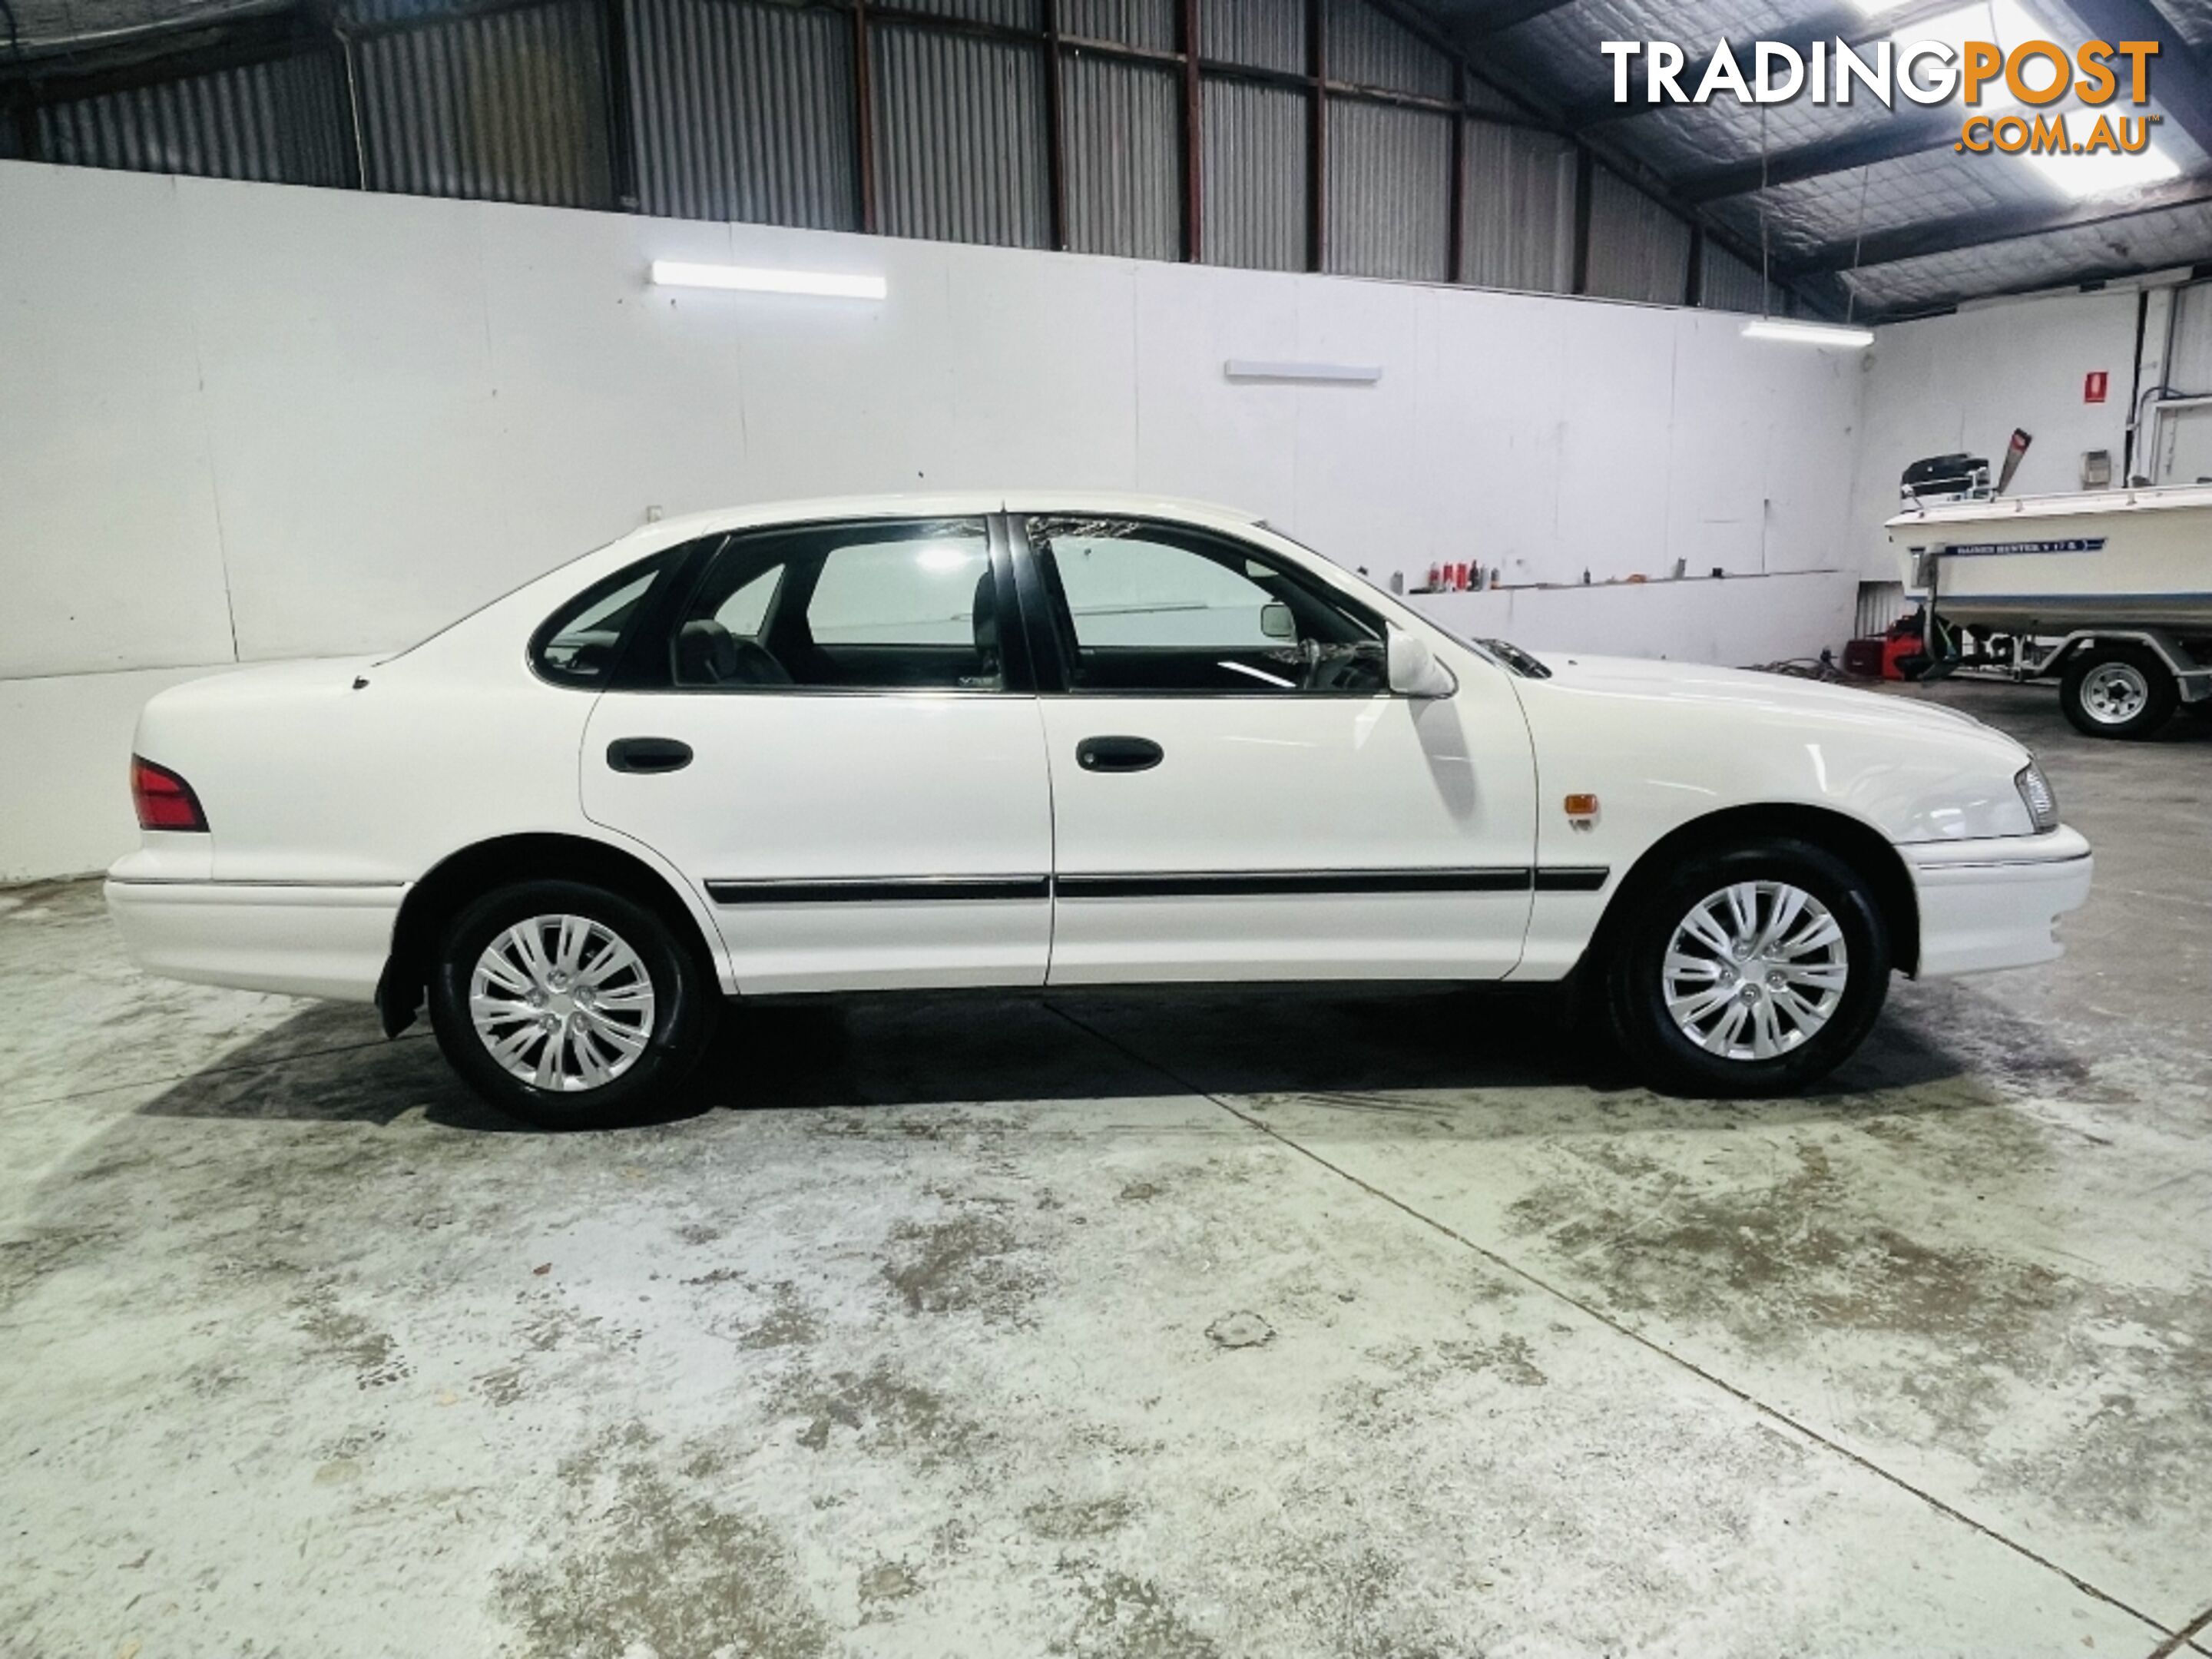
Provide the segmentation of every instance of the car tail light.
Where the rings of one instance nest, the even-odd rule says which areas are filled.
[[[177,773],[133,755],[131,763],[131,791],[139,825],[145,830],[206,832],[209,829],[205,815],[191,786]]]

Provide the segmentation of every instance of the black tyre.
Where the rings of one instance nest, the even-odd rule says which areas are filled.
[[[700,953],[655,911],[605,888],[562,880],[533,880],[496,890],[462,910],[445,933],[431,975],[428,1003],[441,1048],[455,1070],[491,1104],[544,1128],[604,1127],[647,1120],[670,1111],[708,1046],[717,988]]]
[[[1674,867],[1654,886],[1633,896],[1607,967],[1607,1009],[1623,1047],[1650,1085],[1672,1092],[1707,1097],[1770,1096],[1794,1092],[1820,1079],[1855,1051],[1870,1030],[1886,999],[1892,960],[1887,932],[1869,882],[1843,859],[1811,842],[1776,836],[1695,854]]]
[[[2166,725],[2179,703],[2179,689],[2169,669],[2152,649],[2136,643],[2116,643],[2090,647],[2070,658],[2063,671],[2060,690],[2061,708],[2077,731],[2093,737],[2127,739],[2148,738]]]

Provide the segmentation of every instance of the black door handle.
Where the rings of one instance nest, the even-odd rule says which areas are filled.
[[[671,772],[687,767],[693,759],[693,750],[686,743],[665,738],[645,737],[620,738],[609,744],[606,752],[607,765],[617,772],[650,774]]]
[[[1085,771],[1120,773],[1143,771],[1161,764],[1164,751],[1159,744],[1143,738],[1127,736],[1100,736],[1083,739],[1076,748],[1078,763]]]

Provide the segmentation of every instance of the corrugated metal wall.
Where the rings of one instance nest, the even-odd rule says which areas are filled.
[[[2212,393],[2212,283],[2185,283],[2175,291],[2165,367],[2165,382],[2176,395],[2191,396]]]
[[[44,107],[39,112],[40,141],[45,159],[63,163],[309,185],[341,186],[352,183],[353,159],[343,84],[334,52],[259,64]]]
[[[302,33],[291,57],[71,99],[51,76],[35,95],[35,141],[46,159],[82,164],[825,228],[861,229],[872,180],[875,228],[887,234],[1037,248],[1063,241],[1075,251],[1171,260],[1186,252],[1184,65],[1116,54],[1181,51],[1181,0],[905,0],[866,19],[872,108],[860,109],[856,18],[850,0],[336,0],[329,18],[348,46],[352,70],[333,34]],[[1566,139],[1478,112],[1506,105],[1444,52],[1365,0],[1322,0],[1320,54],[1327,78],[1322,260],[1332,272],[1431,282],[1453,276],[1471,284],[1565,293],[1574,284],[1575,151]],[[1200,251],[1212,264],[1300,271],[1310,264],[1311,86],[1281,81],[1313,68],[1310,0],[1198,0]],[[1680,304],[1689,273],[1687,224],[1601,168],[1589,204],[1589,289],[1598,295]],[[1716,246],[1707,247],[1701,301],[1713,308],[1759,309],[1757,274]],[[1464,195],[1459,248],[1450,246],[1453,123],[1463,120]],[[1044,31],[1048,15],[1061,33],[1057,88]],[[0,119],[0,155],[25,147],[14,122]],[[1063,197],[1054,204],[1051,140],[1058,137]]]
[[[1060,0],[1059,26],[1063,34],[1073,38],[1107,40],[1164,52],[1176,49],[1176,0]]]
[[[1595,171],[1591,197],[1586,292],[1596,296],[1672,304],[1684,303],[1687,285],[1691,236],[1688,225],[1606,168]]]
[[[1461,280],[1483,287],[1565,294],[1573,285],[1576,151],[1565,140],[1544,132],[1469,118],[1464,141],[1467,179],[1463,210]]]
[[[1201,253],[1206,263],[1285,270],[1304,270],[1306,264],[1308,173],[1307,102],[1295,91],[1235,81],[1208,81],[1203,90],[1201,149]]]
[[[1045,247],[1050,241],[1049,186],[1046,166],[1044,58],[1042,48],[887,24],[874,32],[874,74],[878,106],[874,142],[880,228],[888,234],[1002,246]]]
[[[1707,241],[1704,252],[1699,304],[1705,308],[1753,313],[1782,314],[1785,309],[1782,291],[1771,289],[1763,302],[1761,276],[1757,268]]]
[[[1332,98],[1328,112],[1326,268],[1346,274],[1442,282],[1449,278],[1449,209],[1452,116]]]
[[[860,223],[851,22],[834,11],[717,0],[630,0],[628,19],[640,210],[665,216],[857,230]]]
[[[368,188],[410,193],[599,209],[613,206],[602,26],[592,0],[558,0],[556,3],[468,16],[362,40],[355,51],[361,90]]]
[[[1074,251],[1170,260],[1180,257],[1182,230],[1181,106],[1179,76],[1172,70],[1075,54],[1062,62],[1062,112],[1066,151],[1066,228],[1069,245]]]
[[[1309,63],[1305,10],[1302,0],[1199,0],[1200,46],[1201,58],[1295,73],[1305,71]]]
[[[1329,0],[1326,18],[1326,67],[1330,80],[1442,99],[1452,97],[1455,70],[1449,60],[1395,22],[1358,0]]]

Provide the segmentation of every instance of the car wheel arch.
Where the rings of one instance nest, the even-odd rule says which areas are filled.
[[[1865,874],[1873,887],[1890,939],[1893,964],[1910,976],[1917,973],[1920,944],[1918,903],[1910,872],[1893,842],[1864,821],[1828,808],[1775,802],[1719,809],[1682,823],[1644,849],[1615,887],[1579,966],[1606,961],[1618,932],[1635,912],[1639,901],[1686,850],[1759,837],[1783,836],[1807,842],[1841,858]]]
[[[712,982],[721,981],[714,943],[674,879],[638,854],[610,842],[567,833],[523,833],[492,838],[459,849],[438,862],[410,888],[394,923],[391,949],[374,998],[386,1036],[396,1036],[413,1023],[423,1003],[434,952],[451,921],[472,901],[490,890],[528,879],[573,879],[605,887],[659,913],[681,939],[694,942]]]

